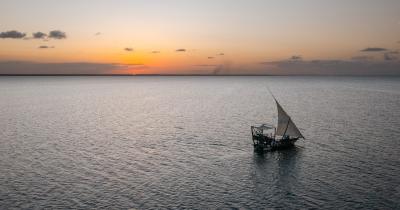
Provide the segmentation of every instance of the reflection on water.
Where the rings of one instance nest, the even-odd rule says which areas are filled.
[[[265,195],[269,191],[271,195],[264,198],[269,200],[268,207],[276,207],[285,206],[294,208],[297,206],[291,206],[291,202],[286,201],[295,199],[294,196],[298,185],[296,177],[298,177],[298,168],[301,163],[301,154],[303,149],[299,147],[295,147],[278,151],[274,151],[266,153],[254,153],[253,159],[255,164],[254,167],[255,172],[252,177],[255,190],[258,189],[256,194]]]
[[[0,209],[130,209],[184,209],[234,208],[253,209],[277,208],[306,209],[313,208],[336,209],[399,209],[398,193],[400,165],[400,111],[400,78],[308,77],[0,77]],[[250,126],[261,122],[269,123],[276,114],[276,107],[266,88],[267,84],[307,138],[296,143],[297,147],[289,150],[270,152],[262,156],[254,153],[251,139]]]

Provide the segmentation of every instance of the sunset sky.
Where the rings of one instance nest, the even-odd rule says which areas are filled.
[[[338,74],[376,75],[400,74],[400,0],[298,0],[294,1],[270,0],[132,0],[75,0],[65,1],[43,0],[32,1],[20,0],[0,0],[0,74],[83,73],[178,74]]]

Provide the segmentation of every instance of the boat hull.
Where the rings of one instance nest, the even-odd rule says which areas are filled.
[[[264,143],[262,143],[254,144],[254,150],[258,152],[271,151],[288,149],[293,147],[295,146],[295,142],[299,139],[297,138],[289,138],[291,139],[287,139],[277,140],[271,139],[271,140]]]

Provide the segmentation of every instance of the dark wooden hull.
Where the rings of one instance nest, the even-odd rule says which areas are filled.
[[[274,150],[285,149],[295,146],[295,142],[299,139],[297,138],[293,138],[295,139],[290,139],[278,141],[277,140],[275,145],[271,145],[271,149]]]
[[[299,139],[297,138],[290,138],[288,139],[277,140],[271,139],[271,140],[264,143],[262,143],[254,144],[254,150],[258,152],[270,151],[287,149],[295,146],[295,142]]]

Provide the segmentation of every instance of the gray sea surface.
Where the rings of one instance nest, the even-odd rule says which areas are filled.
[[[271,77],[263,76],[223,77],[54,77],[41,77],[0,77],[0,209],[272,209],[276,208],[291,209],[400,209],[400,77]],[[298,141],[295,148],[261,155],[254,153],[249,126],[260,123],[276,123],[276,106],[266,87],[269,87],[307,139]]]

